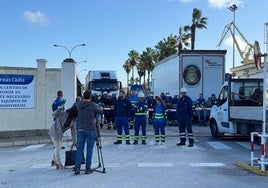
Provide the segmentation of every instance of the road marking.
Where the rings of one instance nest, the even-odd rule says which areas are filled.
[[[38,149],[44,146],[46,144],[40,144],[36,145],[32,145],[25,147],[21,149],[18,150],[20,151],[30,151]]]
[[[175,165],[172,163],[137,163],[138,167],[172,167]]]
[[[244,147],[249,150],[251,149],[250,146],[250,142],[235,142],[238,144]],[[260,149],[260,146],[254,144],[254,149]]]
[[[215,149],[225,150],[226,149],[232,149],[232,148],[220,142],[207,142],[209,145]]]
[[[51,166],[52,165],[46,164],[37,164],[35,165],[29,168],[33,169],[37,169],[44,168]]]
[[[226,166],[222,163],[190,163],[188,164],[192,167],[217,167]]]

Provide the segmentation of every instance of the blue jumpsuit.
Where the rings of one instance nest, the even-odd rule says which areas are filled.
[[[146,137],[146,116],[148,108],[146,102],[137,102],[134,109],[135,113],[135,125],[134,123],[135,135],[134,140],[137,141],[139,140],[139,132],[141,126],[142,132],[142,136],[141,138],[143,143],[145,143]]]
[[[193,140],[192,121],[193,114],[192,107],[193,103],[190,97],[186,96],[185,98],[181,97],[179,99],[177,105],[177,118],[179,122],[180,140],[181,145],[185,145],[186,139],[186,134],[185,129],[187,129],[187,131],[189,139],[189,144],[191,144],[192,145],[194,141]]]
[[[138,98],[137,95],[130,95],[128,98],[128,99],[130,102],[132,106],[130,120],[130,129],[132,129],[134,125],[135,110],[136,109],[134,109],[137,102],[138,102]]]
[[[165,121],[166,113],[166,108],[165,106],[161,104],[162,105],[156,105],[154,109],[154,113],[153,117],[154,117],[153,123],[155,134],[155,142],[157,143],[161,140],[162,143],[166,142],[165,141],[165,133],[166,119]],[[160,129],[160,133],[159,131]]]

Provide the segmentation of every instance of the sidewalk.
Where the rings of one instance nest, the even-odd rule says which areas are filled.
[[[0,138],[0,148],[3,147],[23,146],[39,144],[50,144],[51,142],[49,135],[40,135],[38,136],[32,136],[5,138]],[[211,136],[209,127],[199,127],[198,125],[194,124],[193,125],[193,130],[194,136],[195,138],[200,137],[207,136]],[[166,129],[166,137],[178,137],[179,133],[179,128],[176,126],[167,126]],[[116,130],[110,129],[109,131],[105,125],[100,131],[101,136],[106,137],[112,137],[116,138],[117,133]],[[153,125],[147,125],[147,135],[148,139],[153,139],[154,135]],[[130,132],[131,139],[133,139],[134,132],[133,128]],[[68,140],[68,135],[64,134],[65,138],[64,139]],[[140,129],[140,133],[141,135],[141,131]]]

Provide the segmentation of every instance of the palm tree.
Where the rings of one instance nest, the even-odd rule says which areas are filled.
[[[151,48],[147,47],[145,52],[144,50],[141,55],[141,61],[143,64],[145,71],[147,71],[147,81],[149,84],[150,80],[150,76],[152,71],[154,67],[154,63],[155,51]]]
[[[184,32],[183,27],[179,27],[178,43],[178,49],[179,51],[183,49],[183,46],[188,47],[189,45],[189,39],[191,38],[191,34],[189,33]]]
[[[131,50],[128,54],[130,63],[132,67],[132,77],[134,80],[134,69],[137,63],[139,62],[140,58],[139,53],[135,50]]]
[[[137,66],[137,70],[139,78],[139,84],[141,84],[141,78],[144,77],[145,77],[145,70],[144,65],[141,61],[135,66]]]
[[[192,17],[192,21],[191,25],[185,26],[184,27],[184,31],[186,32],[190,32],[191,34],[191,50],[194,50],[195,48],[195,39],[196,29],[199,29],[208,28],[206,27],[207,23],[207,19],[209,18],[203,17],[202,18],[202,14],[201,10],[200,10],[196,8],[193,9]]]
[[[128,85],[129,81],[129,74],[131,70],[131,65],[129,60],[130,59],[126,60],[124,65],[123,66],[123,67],[127,74],[127,89],[129,85],[129,83]]]
[[[161,60],[167,57],[176,53],[177,53],[177,38],[176,34],[174,37],[171,33],[171,35],[158,42],[158,43],[155,47],[157,51],[158,55],[159,53],[159,59],[157,60]]]

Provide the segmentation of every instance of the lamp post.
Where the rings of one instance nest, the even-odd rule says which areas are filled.
[[[233,11],[233,36],[234,38],[235,37],[235,12],[238,8],[236,4],[234,4],[228,7],[228,8],[232,13]],[[233,68],[235,67],[235,44],[234,39],[233,37]]]
[[[77,63],[77,66],[81,63],[87,62],[86,59],[85,61],[81,61]]]
[[[79,76],[79,74],[84,71],[87,71],[87,69],[84,69],[80,71],[79,72],[77,75],[78,78]]]
[[[75,46],[70,50],[66,47],[62,45],[58,45],[56,44],[52,46],[57,47],[61,47],[67,50],[68,54],[69,54],[69,58],[71,59],[71,55],[73,50],[78,47],[81,46],[86,46],[86,44],[79,44]]]

